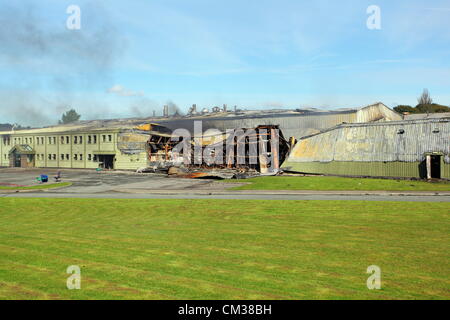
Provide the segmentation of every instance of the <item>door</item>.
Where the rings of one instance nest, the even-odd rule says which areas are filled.
[[[432,155],[431,158],[431,178],[440,179],[441,177],[441,156],[439,155]]]
[[[21,155],[15,152],[14,152],[13,156],[14,162],[14,167],[20,168],[21,166]]]
[[[114,160],[115,156],[113,155],[98,155],[100,164],[101,162],[101,167],[104,169],[114,169]]]
[[[441,177],[441,155],[428,155],[426,158],[427,178],[428,179],[440,179]]]

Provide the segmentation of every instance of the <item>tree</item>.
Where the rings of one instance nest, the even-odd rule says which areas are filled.
[[[416,113],[416,109],[414,107],[407,105],[399,105],[393,109],[395,110],[395,111],[402,114],[403,113]]]
[[[59,122],[59,124],[67,124],[75,122],[79,120],[81,116],[73,109],[71,109],[62,115],[62,119]]]
[[[430,96],[428,89],[424,89],[424,90],[422,94],[420,98],[419,96],[418,103],[420,105],[431,105],[433,102],[432,98]]]
[[[431,104],[421,104],[417,105],[415,109],[417,110],[416,113],[441,113],[450,112],[450,108],[446,106],[433,103]]]

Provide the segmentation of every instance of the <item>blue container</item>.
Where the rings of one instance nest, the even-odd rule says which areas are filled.
[[[48,175],[40,175],[41,181],[41,182],[46,183],[44,182],[48,182]]]

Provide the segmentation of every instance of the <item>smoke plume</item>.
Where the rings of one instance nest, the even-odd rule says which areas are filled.
[[[75,105],[75,101],[79,101],[79,92],[91,88],[104,88],[113,78],[112,71],[116,62],[124,53],[124,43],[114,26],[109,20],[107,12],[97,2],[84,5],[82,9],[83,24],[81,30],[67,30],[65,23],[68,16],[63,8],[61,12],[61,18],[52,23],[46,13],[47,8],[25,1],[16,1],[3,4],[0,13],[0,70],[5,81],[0,81],[0,117],[26,125],[36,126],[54,124],[66,109],[74,108],[81,114],[89,112],[97,107],[94,99],[87,105]]]

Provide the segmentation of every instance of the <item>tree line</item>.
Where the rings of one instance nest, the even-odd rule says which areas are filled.
[[[423,114],[424,113],[441,113],[450,112],[450,107],[443,105],[435,103],[433,101],[428,90],[429,89],[424,89],[423,93],[418,99],[418,104],[414,107],[407,105],[399,105],[393,109],[399,113]]]

